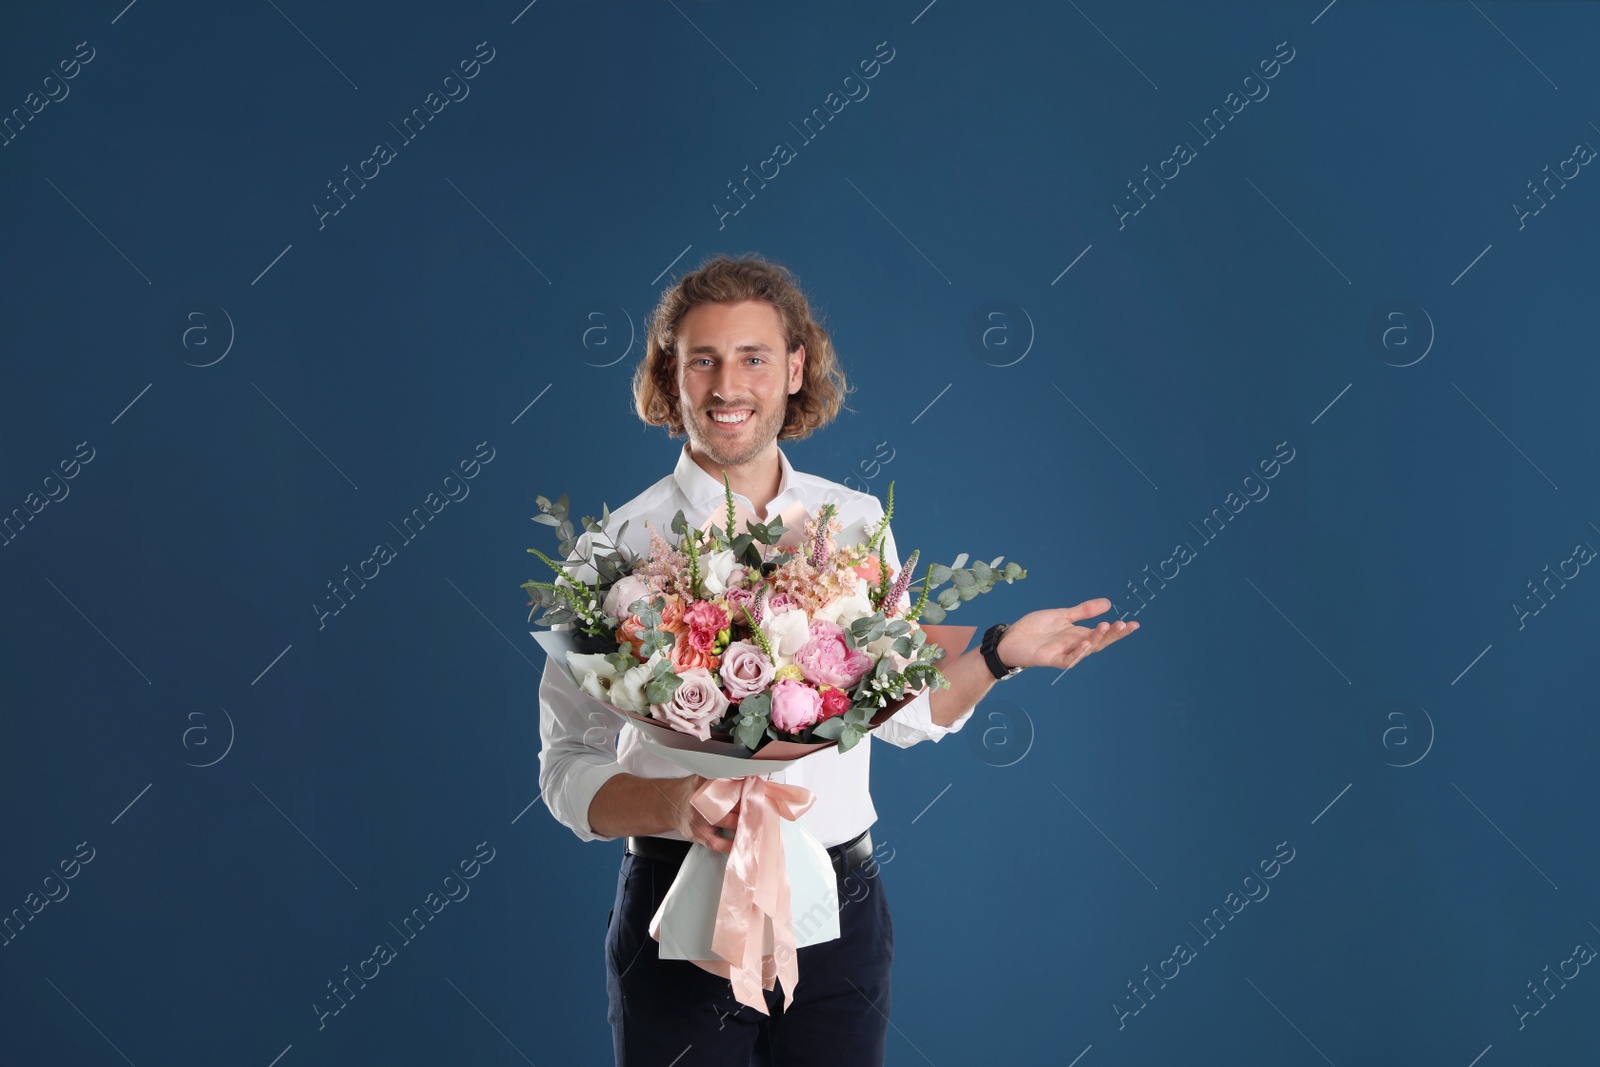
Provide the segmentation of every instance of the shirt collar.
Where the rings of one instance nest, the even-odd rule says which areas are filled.
[[[690,455],[689,441],[682,446],[673,476],[679,490],[701,518],[708,514],[710,508],[724,500],[725,491],[722,481],[704,470]],[[798,497],[800,488],[795,472],[782,448],[777,448],[781,473],[778,491],[766,508],[769,519],[788,503],[790,497]],[[734,490],[735,499],[741,501],[754,512],[753,503],[743,494]]]

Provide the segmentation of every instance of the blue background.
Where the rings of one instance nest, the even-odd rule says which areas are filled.
[[[1583,568],[1541,606],[1529,587],[1599,538],[1592,359],[1600,182],[1586,166],[1536,214],[1529,185],[1599,138],[1593,3],[879,4],[184,4],[113,1],[15,10],[0,41],[0,112],[11,114],[86,40],[94,57],[1,147],[4,353],[0,514],[22,509],[0,551],[5,697],[0,914],[13,915],[85,841],[94,858],[0,948],[0,1062],[21,1064],[608,1063],[601,943],[622,845],[581,843],[536,801],[538,652],[526,621],[536,495],[569,492],[579,515],[623,502],[670,470],[680,443],[637,422],[627,385],[658,293],[712,253],[757,251],[793,268],[824,315],[856,391],[832,428],[786,448],[797,467],[881,494],[893,478],[900,550],[1015,558],[1029,573],[950,616],[976,626],[1105,595],[1140,631],[1067,674],[1034,669],[994,690],[963,731],[935,745],[874,747],[875,830],[898,943],[888,1063],[1546,1064],[1600,1049],[1600,979],[1585,968],[1536,1014],[1528,986],[1599,935],[1593,658],[1600,581]],[[348,1007],[319,1030],[314,1004],[483,842],[493,861]],[[327,591],[483,444],[491,462],[336,616]],[[1282,844],[1294,857],[1211,943],[1192,930]],[[482,43],[493,58],[409,144],[394,128]],[[881,45],[889,59],[809,143],[793,129]],[[729,185],[782,141],[797,155],[735,215]],[[326,185],[392,142],[397,155],[336,214]],[[1195,155],[1135,213],[1130,188],[1182,141]],[[1146,1005],[1128,987],[1184,941],[1197,953]],[[1262,484],[1271,491],[1202,539],[1201,519]],[[1195,552],[1175,578],[1134,595],[1182,541]],[[1201,135],[1202,120],[1247,90],[1263,96]],[[1267,483],[1244,481],[1283,444],[1293,456]],[[45,480],[86,441],[73,479]],[[1290,61],[1247,83],[1280,48]]]

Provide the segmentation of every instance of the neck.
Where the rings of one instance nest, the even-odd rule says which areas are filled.
[[[733,492],[742,495],[748,499],[759,521],[766,521],[766,507],[777,494],[782,480],[782,469],[775,441],[751,459],[736,465],[724,465],[696,447],[692,440],[687,445],[691,459],[720,483],[726,470],[728,482]]]

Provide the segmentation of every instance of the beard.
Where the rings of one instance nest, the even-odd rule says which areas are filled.
[[[763,408],[753,403],[737,402],[717,406],[717,410],[750,408],[753,412],[734,436],[717,429],[710,413],[704,409],[697,411],[681,406],[680,411],[689,437],[695,448],[720,465],[727,467],[739,466],[757,457],[776,439],[784,424],[787,407],[787,396],[774,408]]]

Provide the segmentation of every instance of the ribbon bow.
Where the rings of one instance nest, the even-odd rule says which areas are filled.
[[[693,962],[707,971],[729,979],[737,1001],[770,1015],[762,991],[774,988],[775,979],[782,979],[785,1009],[792,1003],[798,972],[785,854],[779,817],[793,821],[812,808],[816,795],[802,787],[751,776],[706,780],[690,800],[707,821],[716,822],[737,806],[739,816],[726,866],[712,938],[712,949],[722,959]],[[762,949],[770,929],[774,951],[766,954]]]

